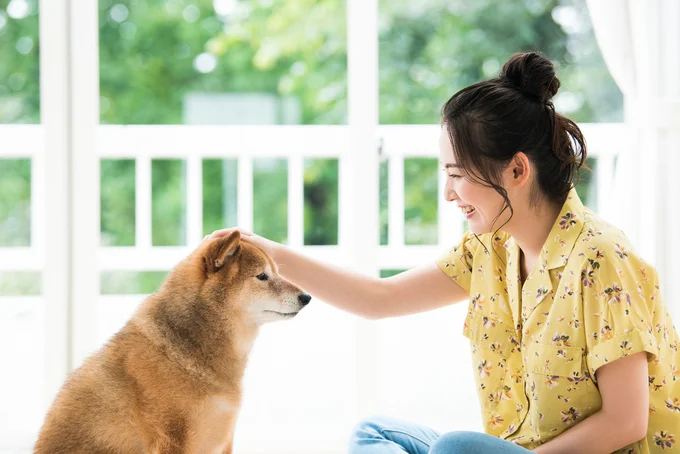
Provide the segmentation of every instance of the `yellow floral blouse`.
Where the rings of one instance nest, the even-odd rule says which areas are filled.
[[[680,452],[680,356],[678,352],[678,337],[661,296],[656,270],[632,252],[630,243],[622,232],[599,218],[583,205],[572,189],[533,269],[522,286],[519,273],[520,251],[513,238],[504,233],[478,235],[466,234],[461,242],[438,260],[439,268],[470,293],[470,301],[463,334],[470,339],[478,393],[486,432],[531,449],[555,437],[599,410],[602,404],[595,373],[600,366],[625,356],[646,350],[648,356],[650,403],[648,437],[617,452],[638,454]]]

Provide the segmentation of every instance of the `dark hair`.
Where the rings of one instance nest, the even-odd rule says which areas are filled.
[[[587,153],[585,140],[581,131],[573,121],[557,113],[551,100],[560,87],[560,82],[555,73],[555,67],[547,58],[537,52],[514,54],[504,65],[498,77],[477,83],[458,91],[444,105],[441,113],[443,126],[447,128],[456,161],[473,181],[495,189],[505,200],[506,205],[494,220],[494,225],[504,210],[509,209],[512,217],[513,211],[505,189],[500,184],[502,171],[518,152],[524,152],[536,169],[538,186],[532,189],[531,203],[535,206],[543,196],[560,205],[565,201],[579,168],[583,166]]]

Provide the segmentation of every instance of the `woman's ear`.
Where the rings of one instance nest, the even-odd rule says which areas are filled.
[[[515,154],[505,170],[504,176],[506,187],[521,187],[525,185],[529,182],[533,170],[530,161],[525,153],[520,151]]]

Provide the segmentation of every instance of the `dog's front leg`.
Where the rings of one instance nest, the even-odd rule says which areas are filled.
[[[236,422],[238,415],[236,411],[229,419],[228,426],[227,424],[228,430],[225,447],[221,454],[232,454],[233,449],[233,445],[235,429]]]
[[[176,445],[164,443],[159,443],[153,445],[148,451],[149,453],[154,454],[185,454],[185,450],[181,447]]]
[[[229,433],[227,437],[227,441],[224,449],[221,454],[232,454],[233,449],[234,429],[233,424],[230,429]]]
[[[170,434],[162,434],[154,438],[151,442],[147,444],[147,450],[146,452],[154,454],[186,454],[185,436],[178,437],[176,432]]]
[[[222,454],[232,454],[233,448],[233,443],[234,433],[233,428],[229,433],[228,437],[224,450],[223,449]]]

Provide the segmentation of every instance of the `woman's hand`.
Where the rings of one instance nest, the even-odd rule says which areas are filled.
[[[215,230],[212,234],[206,236],[204,239],[211,238],[215,238],[228,235],[237,230],[241,233],[242,240],[250,243],[260,248],[271,257],[274,262],[277,262],[276,253],[281,245],[278,243],[255,234],[238,227]]]

